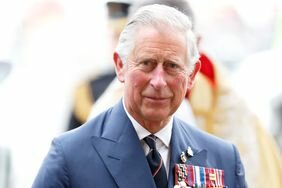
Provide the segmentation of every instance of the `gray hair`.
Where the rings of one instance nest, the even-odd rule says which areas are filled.
[[[193,70],[194,65],[198,60],[200,56],[198,50],[195,36],[192,30],[192,24],[190,20],[186,15],[179,11],[174,8],[168,6],[157,4],[153,4],[155,5],[150,5],[144,6],[138,9],[136,13],[131,16],[127,24],[121,34],[116,49],[116,51],[119,55],[123,63],[127,63],[127,58],[134,48],[135,42],[134,37],[138,29],[145,26],[152,26],[156,28],[164,25],[170,28],[175,31],[182,33],[186,36],[187,44],[188,56],[188,60],[192,70]]]
[[[140,7],[148,5],[157,4],[165,5],[176,9],[188,16],[192,23],[192,31],[193,29],[195,24],[195,20],[194,13],[192,9],[188,0],[138,0],[140,1],[136,1],[130,6],[129,15],[130,15],[134,14]]]

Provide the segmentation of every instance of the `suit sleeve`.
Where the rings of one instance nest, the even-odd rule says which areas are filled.
[[[69,178],[67,172],[66,162],[64,157],[63,148],[59,141],[60,140],[54,139],[52,143],[51,147],[38,173],[32,186],[32,188],[54,188],[52,187],[61,188],[66,188],[70,187],[69,182]]]
[[[233,144],[233,147],[235,155],[235,175],[236,181],[235,179],[236,184],[236,188],[246,188],[248,187],[245,179],[245,172],[244,167],[240,158],[240,157],[239,153],[237,149]]]

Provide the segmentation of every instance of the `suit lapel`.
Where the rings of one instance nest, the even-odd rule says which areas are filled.
[[[109,114],[104,124],[104,128],[99,135],[92,136],[92,143],[95,149],[99,154],[105,165],[115,180],[119,187],[155,187],[153,178],[152,178],[148,164],[142,147],[139,140],[136,132],[126,114],[124,110],[121,102],[115,106]]]
[[[181,158],[180,159],[181,152],[183,152],[187,153],[187,150],[189,146],[190,146],[194,154],[192,157],[186,159],[188,159],[186,163],[191,165],[206,166],[207,164],[207,151],[203,149],[199,148],[197,142],[193,139],[193,135],[188,131],[187,125],[183,124],[178,120],[174,118],[174,122],[172,132],[171,143],[170,141],[171,153],[170,165],[169,176],[169,186],[167,187],[173,187],[174,185],[174,165],[178,163],[182,163]]]

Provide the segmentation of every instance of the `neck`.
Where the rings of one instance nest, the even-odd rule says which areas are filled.
[[[151,133],[154,134],[161,130],[163,128],[167,125],[171,117],[168,118],[168,119],[160,121],[144,120],[138,121],[140,120],[136,119],[137,122],[143,127]],[[134,115],[133,117],[135,118]]]
[[[125,101],[123,101],[123,103],[126,113],[129,115],[136,121],[144,128],[152,134],[154,134],[156,133],[166,126],[169,122],[171,117],[172,117],[171,115],[169,116],[165,119],[159,119],[147,118],[141,115],[141,116],[135,113],[133,112],[135,111],[130,110],[130,108],[125,106]]]

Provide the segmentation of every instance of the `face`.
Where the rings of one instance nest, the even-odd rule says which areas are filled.
[[[158,122],[166,124],[172,114],[177,110],[185,95],[190,82],[189,81],[189,73],[186,48],[186,40],[184,36],[178,32],[172,31],[168,31],[167,29],[157,30],[151,27],[146,27],[136,34],[135,41],[135,47],[130,55],[126,64],[122,64],[118,54],[114,54],[114,58],[118,77],[120,81],[124,82],[125,86],[124,97],[127,110],[141,125],[149,125],[145,129],[152,129],[151,125]]]

